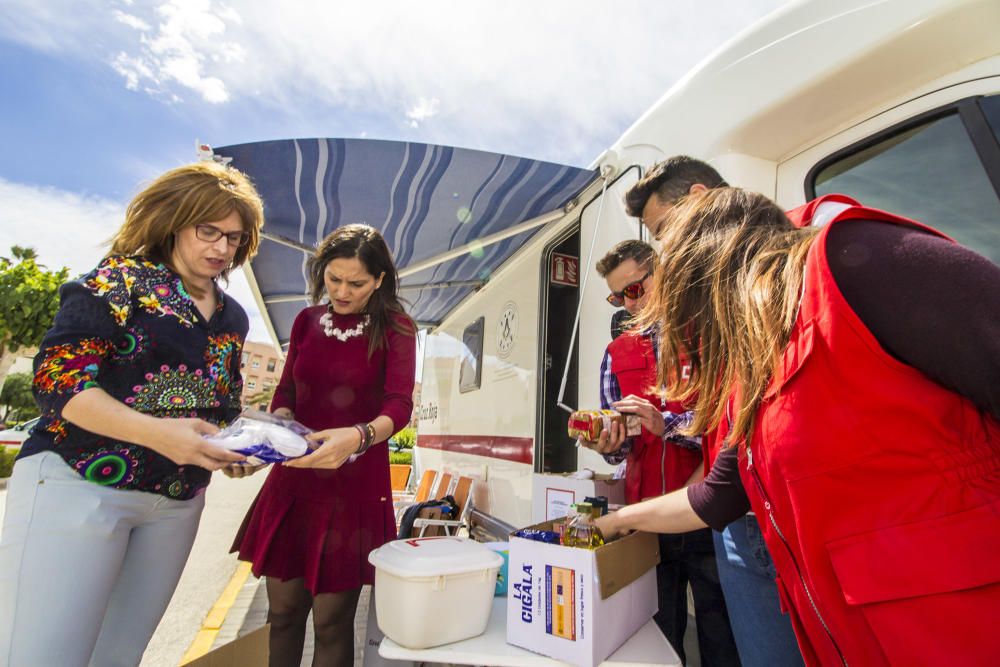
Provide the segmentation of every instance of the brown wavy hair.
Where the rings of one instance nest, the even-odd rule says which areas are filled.
[[[411,317],[406,313],[398,296],[398,276],[392,255],[378,230],[366,224],[349,224],[336,229],[325,237],[314,252],[307,265],[311,301],[318,305],[327,296],[323,272],[332,260],[344,258],[357,258],[371,275],[377,277],[384,274],[381,284],[372,294],[364,310],[370,317],[368,357],[385,345],[385,338],[389,327],[406,335],[415,335],[416,327]]]
[[[818,230],[795,228],[776,204],[763,195],[734,188],[720,188],[684,198],[670,214],[661,237],[662,249],[650,301],[640,314],[639,327],[654,326],[660,333],[659,377],[666,399],[694,402],[694,420],[687,433],[697,435],[718,426],[731,394],[740,397],[726,442],[736,444],[753,432],[755,416],[795,321],[802,289],[805,259]],[[681,379],[674,371],[684,359],[691,364],[690,380]]]
[[[189,226],[219,220],[237,211],[243,223],[243,228],[250,236],[247,244],[237,249],[232,264],[220,274],[225,280],[232,269],[240,266],[256,254],[264,221],[263,203],[255,187],[246,175],[234,168],[206,161],[175,168],[161,175],[133,198],[126,209],[125,222],[112,238],[109,254],[141,255],[174,269],[171,263],[176,233]],[[196,288],[184,285],[195,298],[202,296]]]

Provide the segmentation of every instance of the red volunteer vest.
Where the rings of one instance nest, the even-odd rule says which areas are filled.
[[[701,461],[701,453],[669,443],[644,429],[640,435],[634,438],[632,448],[627,458],[625,495],[627,503],[634,503],[646,498],[659,496],[682,487]],[[608,349],[611,355],[611,369],[618,381],[623,397],[632,394],[643,397],[664,410],[683,413],[684,409],[679,403],[664,403],[651,390],[656,387],[656,358],[649,338],[629,331],[608,344]]]
[[[997,619],[1000,612],[1000,424],[964,398],[887,354],[841,296],[826,261],[827,229],[822,230],[809,253],[799,317],[757,417],[751,445],[741,452],[741,475],[777,569],[779,594],[791,618],[807,665],[995,665],[1000,653]],[[848,224],[851,219],[879,220],[926,229],[921,224],[858,205],[839,212],[829,224]]]

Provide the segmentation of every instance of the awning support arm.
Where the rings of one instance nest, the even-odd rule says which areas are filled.
[[[585,294],[588,281],[591,271],[584,271],[581,287],[579,292],[578,305],[575,317],[564,370],[557,399],[557,406],[571,413],[576,409],[563,403],[573,351],[578,332],[583,302],[583,295]],[[601,176],[603,180],[600,204],[586,263],[581,266],[592,266],[592,259],[602,217],[608,183],[612,171],[607,164],[602,170]],[[583,227],[581,216],[581,234]]]
[[[399,270],[398,274],[401,279],[439,265],[458,257],[468,254],[474,250],[483,248],[495,244],[522,233],[547,224],[562,217],[575,207],[575,199],[563,206],[514,226],[431,257],[414,264],[409,265]],[[261,232],[262,238],[310,254],[314,252],[314,247],[279,235]]]

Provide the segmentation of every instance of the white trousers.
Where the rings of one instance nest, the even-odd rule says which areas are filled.
[[[185,502],[150,493],[102,487],[79,476],[54,452],[43,452],[18,461],[9,482],[3,531],[0,535],[0,667],[76,666],[109,667],[137,665],[170,600],[193,544],[204,503],[204,494]]]

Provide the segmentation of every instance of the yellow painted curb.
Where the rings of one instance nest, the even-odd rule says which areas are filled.
[[[180,665],[184,665],[204,655],[209,652],[219,632],[229,610],[234,603],[251,570],[251,564],[246,562],[239,562],[235,572],[230,581],[206,616],[201,628],[187,651],[181,660]]]

